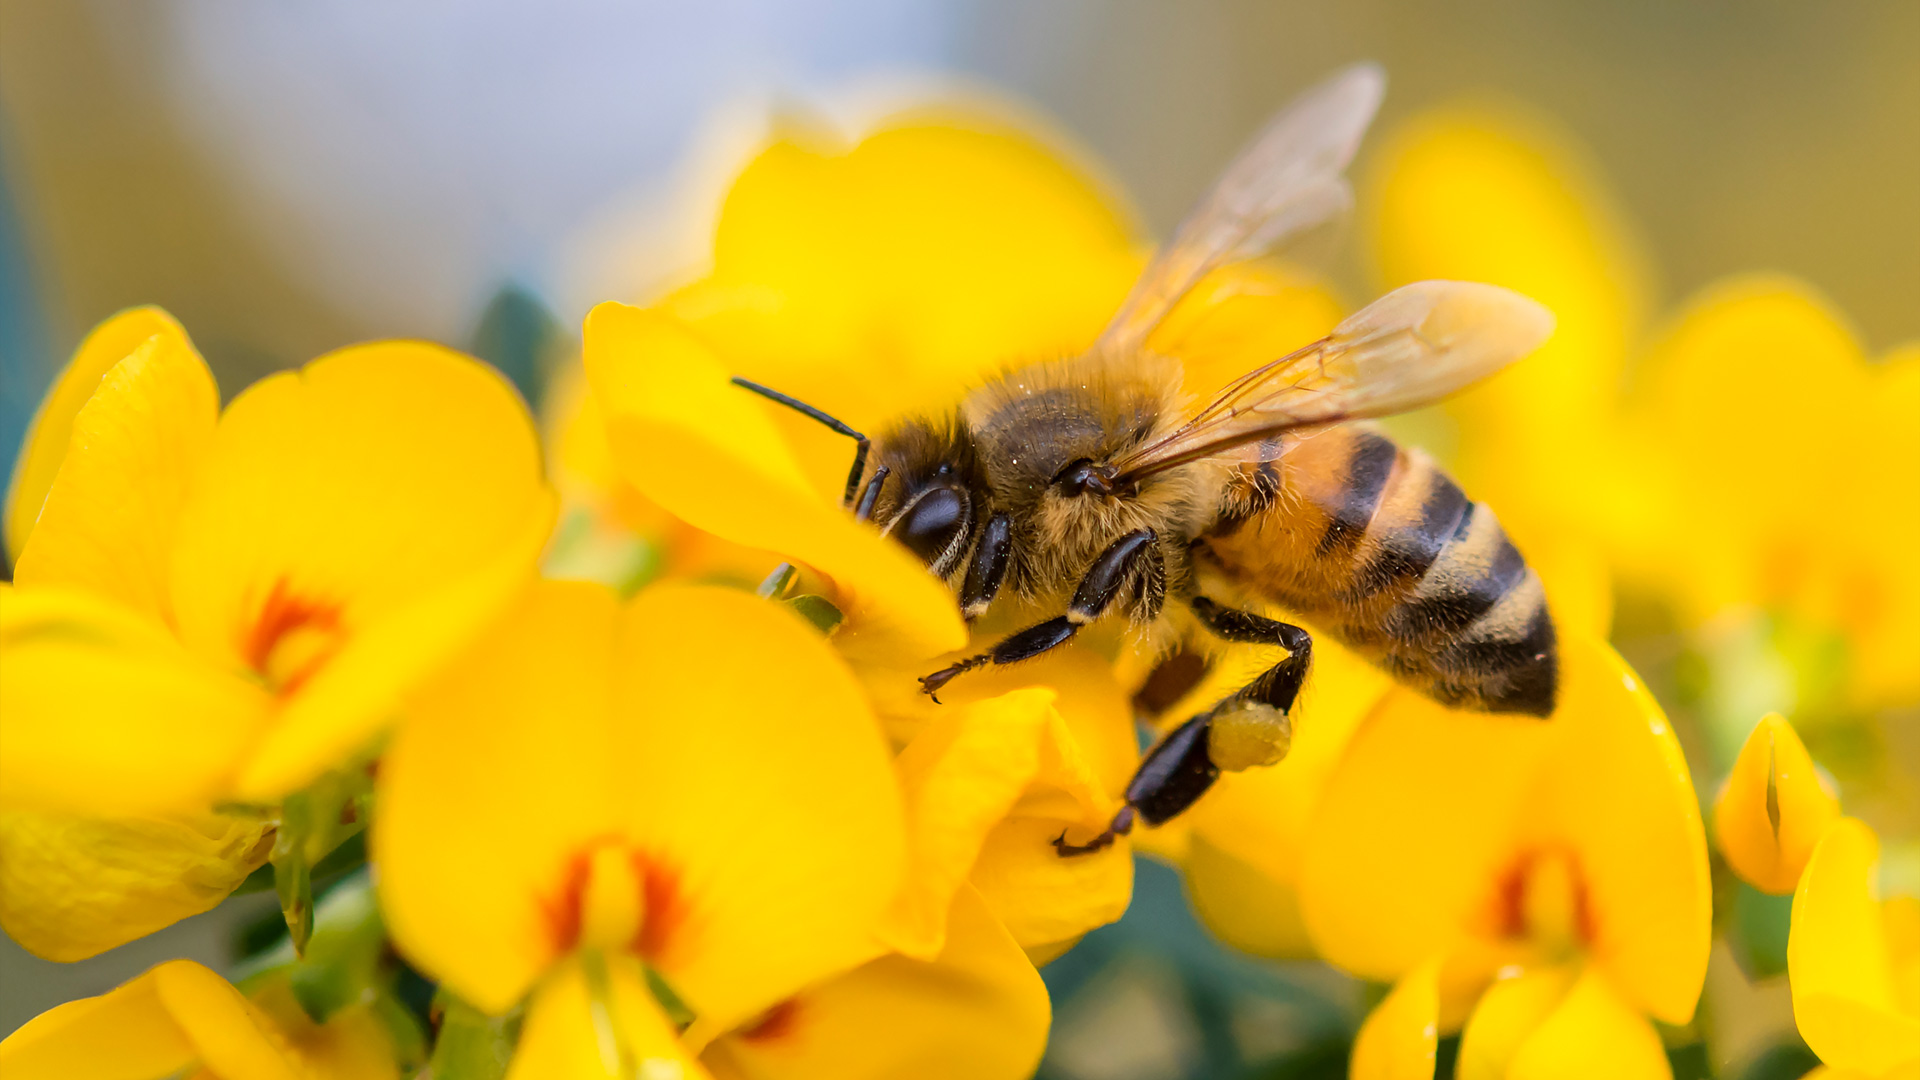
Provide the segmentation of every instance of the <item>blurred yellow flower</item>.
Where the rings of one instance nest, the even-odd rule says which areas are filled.
[[[546,582],[536,585],[494,631],[415,698],[381,766],[372,848],[383,909],[396,944],[423,969],[483,1011],[501,1013],[532,992],[512,1076],[563,1075],[566,1068],[610,1071],[655,1059],[698,1075],[699,1067],[648,989],[648,972],[659,974],[708,1031],[728,1032],[814,983],[880,955],[876,929],[902,878],[904,835],[900,795],[882,734],[844,663],[800,615],[733,589],[662,584],[624,606],[601,585]]]
[[[1770,713],[1753,729],[1714,805],[1715,843],[1735,873],[1759,890],[1781,896],[1793,892],[1816,843],[1839,815],[1839,800],[1827,790],[1803,744],[1783,716]]]
[[[1895,495],[1920,488],[1920,350],[1910,345],[1871,363],[1838,314],[1810,288],[1792,279],[1747,275],[1707,287],[1675,316],[1627,379],[1648,319],[1648,273],[1629,229],[1592,171],[1545,122],[1506,110],[1453,107],[1420,114],[1387,139],[1373,171],[1365,217],[1383,285],[1436,276],[1485,280],[1540,298],[1559,319],[1555,336],[1540,352],[1441,407],[1457,446],[1452,460],[1463,484],[1498,507],[1516,542],[1540,567],[1561,618],[1599,606],[1604,628],[1606,567],[1627,585],[1665,598],[1690,629],[1730,610],[1769,610],[1843,637],[1849,645],[1846,704],[1872,706],[1920,701],[1920,567],[1906,549],[1920,522],[1920,501]]]
[[[401,1076],[393,1043],[383,1024],[364,1007],[347,1008],[320,1025],[306,1018],[282,979],[266,986],[251,1000],[215,973],[192,961],[174,960],[160,965],[107,994],[63,1004],[28,1022],[0,1043],[0,1071],[11,1080],[71,1080],[76,1077],[144,1077],[191,1076],[208,1080],[379,1080]]]
[[[1920,1076],[1920,900],[1903,896],[1880,902],[1875,879],[1880,844],[1870,828],[1855,818],[1843,818],[1828,829],[1813,852],[1794,897],[1788,952],[1788,968],[1796,1022],[1809,1047],[1833,1070],[1831,1076],[1902,1080]]]
[[[251,386],[222,411],[212,376],[177,324],[150,308],[111,319],[83,345],[36,422],[8,507],[9,534],[19,546],[14,587],[0,594],[0,711],[0,800],[9,806],[105,815],[204,812],[219,802],[272,803],[364,748],[390,718],[396,695],[465,641],[530,572],[552,517],[531,420],[505,379],[460,354],[422,343],[386,342],[347,348]]]
[[[1920,489],[1920,350],[1910,349],[1871,364],[1840,316],[1807,286],[1788,279],[1757,276],[1724,280],[1691,301],[1648,356],[1621,438],[1640,453],[1621,456],[1623,489],[1635,494],[1615,520],[1624,563],[1663,587],[1693,625],[1741,604],[1774,611],[1819,631],[1839,633],[1851,647],[1843,684],[1849,703],[1871,706],[1920,701],[1920,566],[1911,556],[1911,538],[1920,526],[1920,501],[1903,495]]]
[[[1588,636],[1564,637],[1561,706],[1547,722],[1453,712],[1405,690],[1393,690],[1362,724],[1328,782],[1310,828],[1298,878],[1304,924],[1322,956],[1357,975],[1401,983],[1364,1027],[1355,1050],[1356,1077],[1430,1077],[1437,1035],[1463,1026],[1459,1076],[1667,1076],[1667,1060],[1648,1015],[1673,1024],[1688,1021],[1703,983],[1711,930],[1710,887],[1704,831],[1679,746],[1653,699],[1613,651]]]

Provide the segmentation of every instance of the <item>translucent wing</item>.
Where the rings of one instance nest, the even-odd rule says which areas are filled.
[[[1377,65],[1360,64],[1345,69],[1295,100],[1254,138],[1154,258],[1101,336],[1097,349],[1113,355],[1137,348],[1187,293],[1212,269],[1271,250],[1283,239],[1339,213],[1351,204],[1351,192],[1341,173],[1351,159],[1382,98],[1386,79]]]
[[[1119,481],[1133,481],[1179,464],[1240,450],[1249,459],[1269,458],[1278,452],[1274,436],[1289,430],[1405,411],[1442,398],[1531,353],[1549,338],[1555,321],[1545,306],[1510,290],[1486,284],[1428,280],[1397,289],[1342,322],[1330,335],[1233,381],[1180,428],[1114,462]]]

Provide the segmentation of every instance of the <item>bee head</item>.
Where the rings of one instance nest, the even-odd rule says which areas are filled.
[[[892,536],[922,560],[936,576],[947,577],[963,560],[975,530],[977,513],[983,502],[974,495],[976,472],[970,441],[957,424],[920,420],[908,422],[877,441],[875,464],[890,471],[876,503],[874,519],[881,523],[883,533]]]

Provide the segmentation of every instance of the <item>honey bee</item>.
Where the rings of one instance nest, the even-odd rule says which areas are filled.
[[[1557,677],[1556,637],[1540,582],[1485,504],[1473,502],[1424,454],[1353,423],[1434,402],[1535,350],[1551,333],[1553,317],[1534,301],[1492,285],[1428,280],[1395,290],[1340,323],[1328,336],[1239,377],[1196,408],[1183,403],[1181,363],[1146,347],[1152,331],[1209,272],[1260,253],[1347,207],[1352,196],[1342,174],[1380,103],[1385,81],[1377,67],[1359,64],[1306,93],[1259,133],[1153,259],[1096,342],[1082,355],[1012,368],[972,390],[951,414],[902,421],[870,443],[846,425],[764,386],[735,382],[800,409],[860,441],[846,500],[951,584],[970,622],[1010,595],[1046,617],[921,680],[929,695],[970,670],[1026,660],[1067,643],[1093,621],[1116,616],[1162,641],[1198,626],[1227,641],[1280,645],[1288,654],[1252,682],[1174,729],[1146,754],[1110,827],[1083,842],[1054,841],[1062,856],[1100,850],[1141,820],[1157,826],[1189,807],[1222,772],[1278,762],[1290,745],[1295,701],[1310,666],[1311,639],[1306,629],[1232,607],[1218,596],[1275,604],[1308,620],[1411,686],[1450,706],[1546,716],[1554,709]]]

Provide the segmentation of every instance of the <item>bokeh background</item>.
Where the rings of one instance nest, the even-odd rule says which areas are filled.
[[[1472,99],[1530,113],[1584,154],[1641,253],[1661,309],[1726,273],[1777,269],[1811,282],[1852,318],[1869,355],[1920,332],[1920,4],[1854,3],[1477,0],[1468,3],[1103,0],[733,0],[703,5],[595,0],[230,5],[199,0],[0,2],[0,467],[9,467],[23,427],[53,374],[88,327],[123,306],[158,302],[188,326],[229,394],[266,372],[358,339],[416,335],[475,349],[529,385],[542,341],[571,332],[592,300],[639,295],[690,266],[705,242],[697,207],[765,117],[785,110],[870,111],[902,96],[962,91],[999,97],[1039,112],[1108,168],[1153,233],[1162,235],[1260,120],[1297,90],[1352,59],[1381,60],[1392,80],[1379,128],[1432,105]],[[1132,912],[1047,970],[1058,1014],[1046,1075],[1084,1080],[1337,1075],[1368,989],[1320,966],[1263,964],[1216,949],[1189,916],[1173,873],[1144,863]],[[79,966],[40,963],[0,939],[0,1033],[60,1000],[103,991],[165,956],[188,955],[220,967],[254,910],[246,898]],[[1750,1032],[1721,1040],[1721,1075],[1797,1075],[1783,988],[1729,983]],[[1331,244],[1325,269],[1354,296],[1366,277],[1350,243]]]

